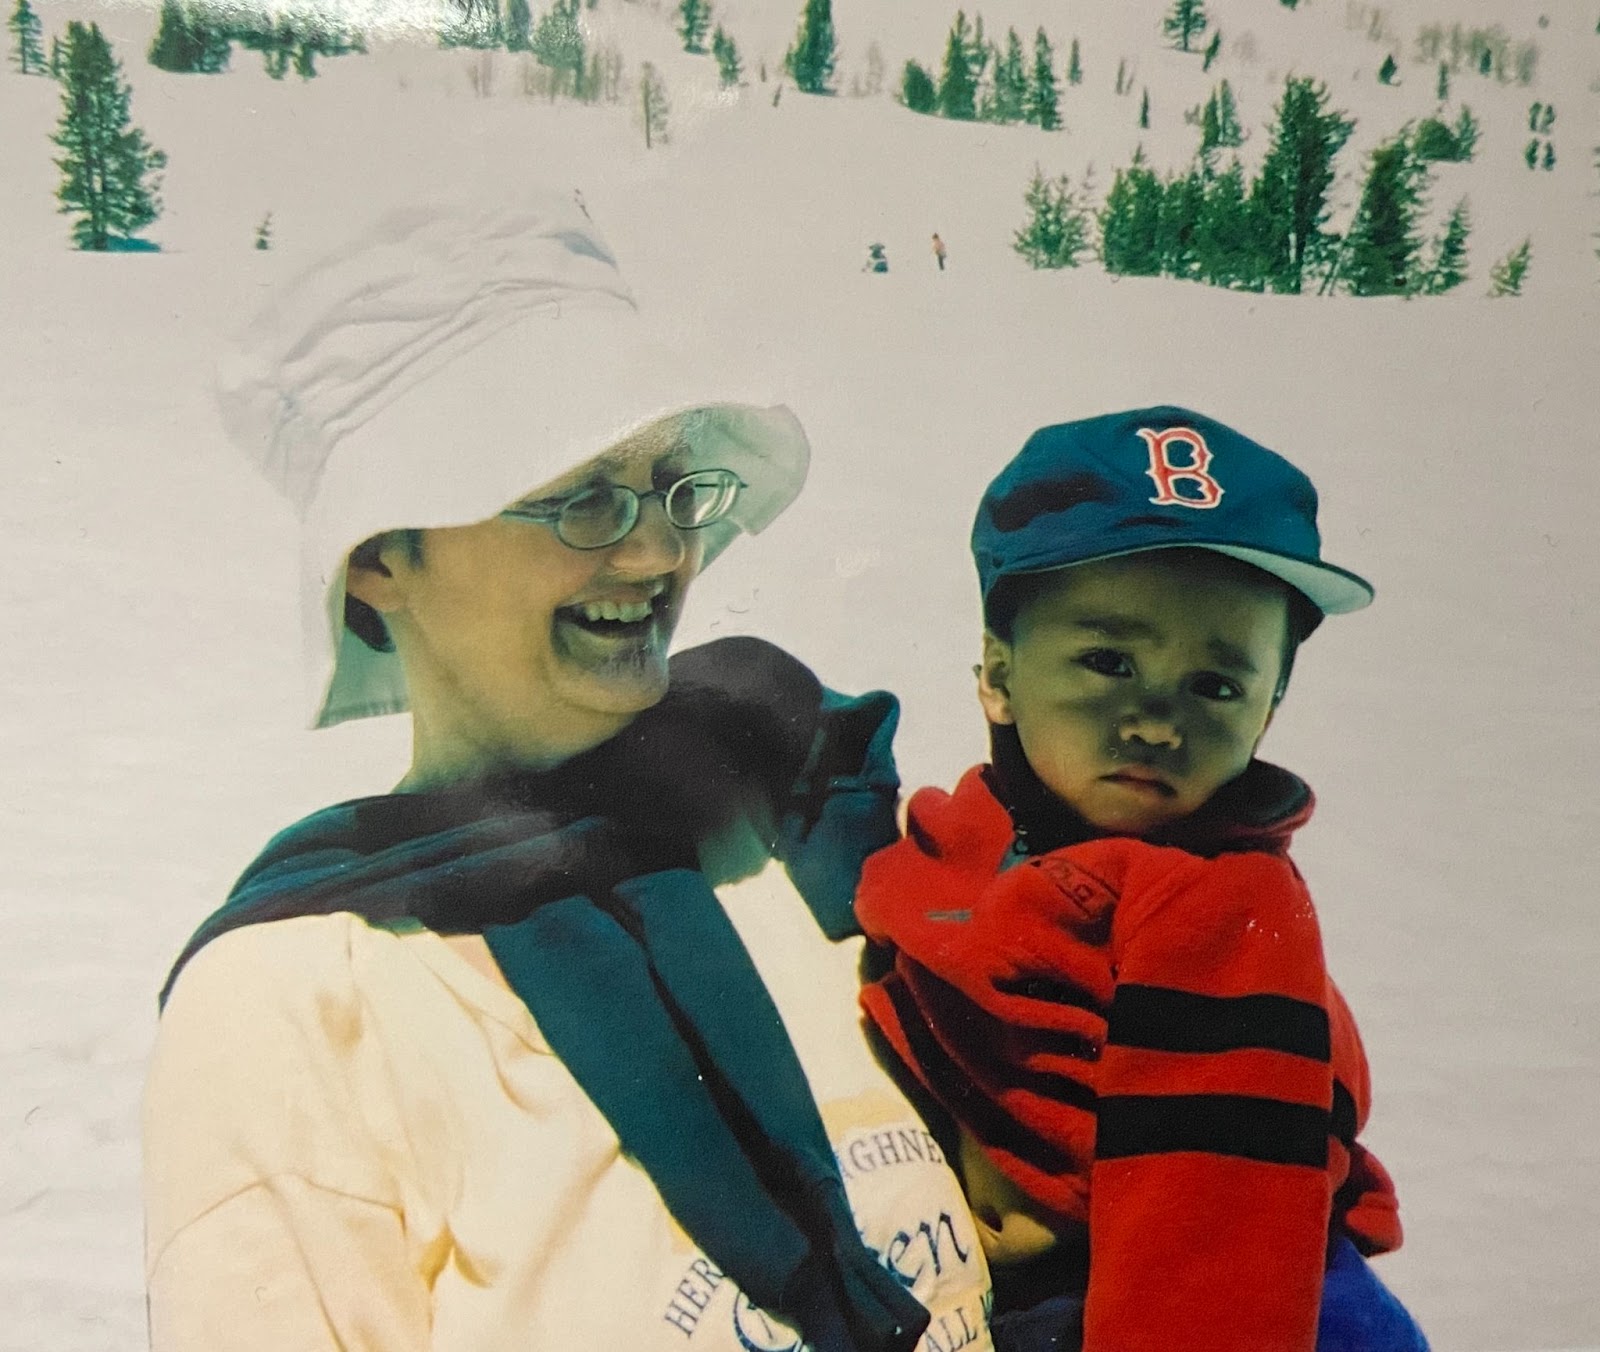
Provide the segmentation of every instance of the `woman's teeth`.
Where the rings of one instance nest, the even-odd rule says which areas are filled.
[[[608,621],[635,622],[648,618],[652,612],[652,604],[646,601],[623,603],[607,601],[585,603],[578,607],[585,619],[592,621]]]

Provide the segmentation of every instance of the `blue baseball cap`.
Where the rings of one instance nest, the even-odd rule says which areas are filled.
[[[1249,563],[1294,587],[1324,614],[1347,613],[1370,604],[1374,588],[1356,574],[1322,561],[1315,488],[1308,477],[1284,458],[1214,419],[1177,406],[1158,406],[1040,428],[986,489],[970,537],[987,620],[993,591],[1002,580],[1143,551],[1179,547],[1208,549]]]

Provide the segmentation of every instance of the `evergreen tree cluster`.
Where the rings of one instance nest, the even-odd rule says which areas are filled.
[[[1098,209],[1061,179],[1051,183],[1037,170],[1026,194],[1027,220],[1014,239],[1018,251],[1036,267],[1073,266],[1097,237],[1100,260],[1109,273],[1188,279],[1230,288],[1296,294],[1312,289],[1362,295],[1440,295],[1465,281],[1470,219],[1464,200],[1452,210],[1436,238],[1423,238],[1431,173],[1409,125],[1370,156],[1355,217],[1342,237],[1328,226],[1337,159],[1355,127],[1351,118],[1332,106],[1325,86],[1308,77],[1290,76],[1275,111],[1269,147],[1255,176],[1249,179],[1237,155],[1220,164],[1221,150],[1243,140],[1231,91],[1220,83],[1203,110],[1191,110],[1188,120],[1201,126],[1201,149],[1187,170],[1163,175],[1148,163],[1141,147],[1130,164],[1117,170]],[[1052,244],[1062,237],[1062,218],[1084,224],[1084,233],[1074,236],[1070,263],[1052,261]]]
[[[1473,158],[1480,133],[1480,128],[1470,109],[1463,105],[1455,122],[1450,124],[1437,117],[1424,118],[1417,126],[1413,142],[1416,152],[1423,160],[1445,162],[1470,162]]]
[[[1553,140],[1549,137],[1554,127],[1556,115],[1554,106],[1537,101],[1530,106],[1528,124],[1530,132],[1536,133],[1525,146],[1524,158],[1529,170],[1541,167],[1546,170],[1553,170],[1556,160]]]
[[[806,93],[823,94],[832,93],[832,82],[838,56],[838,45],[831,12],[831,0],[804,0],[795,40],[785,57],[785,68],[794,80],[797,88]]]
[[[17,0],[17,4],[7,22],[7,27],[13,38],[11,57],[21,74],[36,74],[43,75],[51,73],[45,57],[42,22],[27,0]]]
[[[906,61],[898,93],[899,101],[913,111],[959,120],[1012,124],[1025,123],[1053,131],[1061,128],[1060,99],[1062,90],[1055,47],[1044,28],[1037,29],[1030,50],[1014,27],[1008,29],[1003,42],[987,40],[981,14],[969,21],[964,11],[958,11],[949,29],[938,79],[917,60]],[[1068,85],[1081,83],[1083,76],[1079,43],[1074,37],[1065,70]]]
[[[1436,23],[1423,26],[1415,43],[1416,60],[1423,63],[1440,63],[1453,73],[1467,71],[1504,83],[1531,84],[1537,67],[1538,47],[1534,41],[1515,42],[1497,25],[1486,28],[1467,28],[1457,22],[1448,28]]]
[[[62,113],[52,140],[62,153],[54,162],[63,175],[56,193],[60,212],[73,217],[72,235],[75,245],[82,250],[106,251],[156,247],[134,238],[160,215],[159,172],[167,164],[164,153],[150,146],[141,130],[131,125],[131,90],[110,45],[97,25],[69,20],[60,50]]]
[[[163,0],[157,29],[146,54],[150,64],[170,72],[212,74],[228,70],[234,43],[262,54],[265,69],[274,79],[282,79],[291,68],[304,79],[316,76],[316,57],[365,52],[364,41],[359,33],[332,20],[326,12],[276,13],[245,7],[224,8],[207,4],[202,0]]]
[[[1087,186],[1079,190],[1066,175],[1049,181],[1037,165],[1025,195],[1028,216],[1025,225],[1014,234],[1013,247],[1035,269],[1055,269],[1079,266],[1082,260],[1095,252],[1095,215],[1090,205]]]

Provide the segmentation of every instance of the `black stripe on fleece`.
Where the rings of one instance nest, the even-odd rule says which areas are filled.
[[[1281,1051],[1325,1063],[1331,1059],[1331,1041],[1327,1011],[1318,1005],[1279,995],[1259,994],[1230,997],[1209,996],[1162,987],[1130,983],[1117,986],[1112,1005],[1107,1036],[1108,1044],[1167,1052],[1216,1053],[1247,1049]]]
[[[1249,1096],[1208,1094],[1164,1096],[1102,1096],[1099,1101],[1096,1155],[1101,1160],[1177,1152],[1202,1152],[1270,1163],[1326,1168],[1328,1155],[1329,1113],[1325,1109]]]
[[[979,1092],[933,1036],[911,992],[899,981],[887,981],[882,986],[894,1007],[904,1036],[933,1096],[956,1118],[964,1123],[984,1142],[1004,1149],[1044,1173],[1063,1173],[1071,1170],[1073,1162],[1066,1153],[1018,1125],[1009,1115]],[[1087,1095],[1087,1103],[1071,1105],[1084,1111],[1093,1112],[1093,1094],[1065,1080],[1059,1088]],[[953,999],[965,999],[952,990]]]
[[[1336,1078],[1333,1085],[1331,1133],[1348,1147],[1354,1143],[1357,1133],[1357,1109],[1354,1097],[1341,1081]]]

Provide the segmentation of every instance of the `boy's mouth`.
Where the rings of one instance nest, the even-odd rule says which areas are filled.
[[[1127,770],[1122,770],[1102,777],[1103,781],[1120,785],[1141,793],[1164,799],[1175,797],[1177,792],[1175,787],[1159,776],[1152,773]]]

